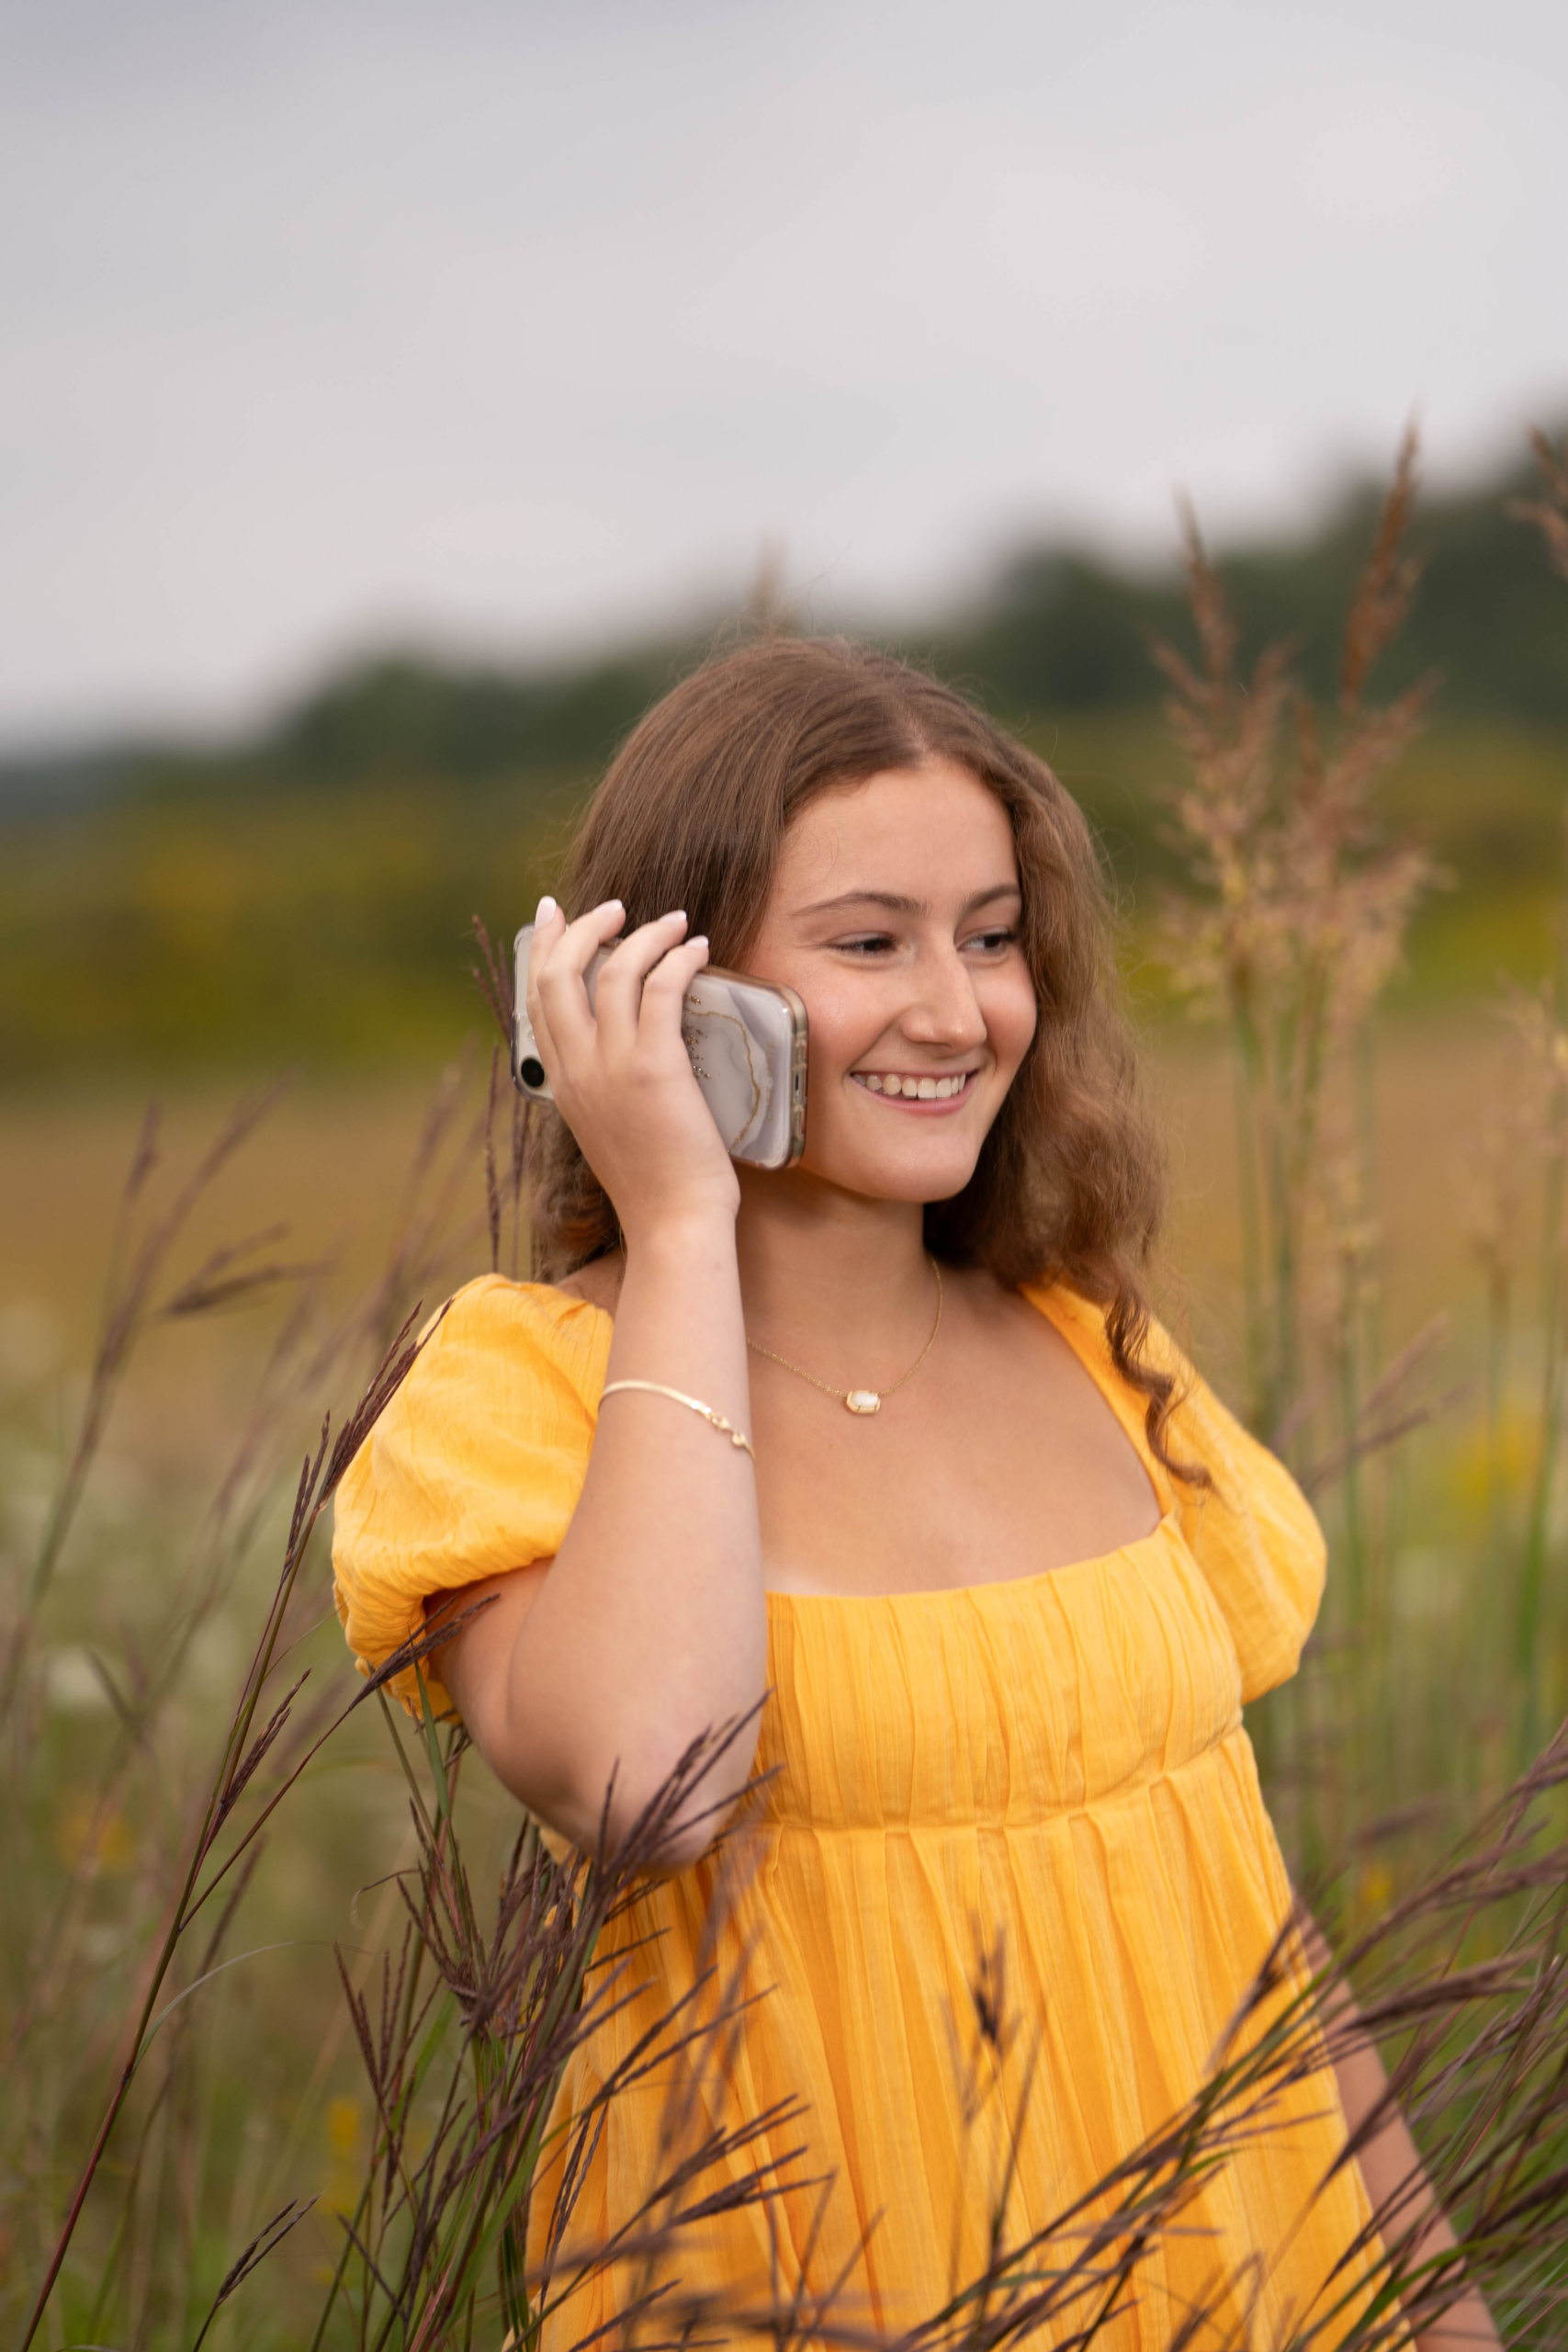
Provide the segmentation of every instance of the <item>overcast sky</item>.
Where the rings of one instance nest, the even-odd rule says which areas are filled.
[[[822,624],[941,603],[1032,529],[1067,526],[1139,550],[1168,542],[1173,487],[1187,487],[1216,536],[1307,512],[1349,462],[1382,463],[1418,402],[1435,473],[1457,475],[1512,448],[1525,421],[1568,412],[1568,4],[1558,0],[0,0],[0,740],[70,737],[126,720],[224,720],[288,688],[345,649],[409,634],[523,655],[581,644],[630,622],[692,619],[746,582],[764,540],[783,547],[785,581]]]

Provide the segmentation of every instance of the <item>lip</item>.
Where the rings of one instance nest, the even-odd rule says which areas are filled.
[[[881,1072],[859,1073],[851,1072],[851,1080],[861,1093],[878,1105],[905,1114],[929,1117],[951,1115],[962,1111],[974,1093],[974,1086],[966,1082],[962,1091],[944,1099],[921,1099],[873,1091],[868,1086],[857,1081],[865,1075],[882,1076]],[[981,1073],[977,1069],[961,1072],[943,1072],[944,1077],[963,1077],[966,1081],[976,1080]],[[916,1076],[914,1072],[903,1072],[898,1076]],[[919,1075],[934,1076],[939,1074],[927,1072]]]

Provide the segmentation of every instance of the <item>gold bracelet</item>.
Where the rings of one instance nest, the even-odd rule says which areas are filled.
[[[660,1383],[638,1379],[623,1379],[608,1384],[602,1392],[601,1400],[619,1391],[641,1391],[665,1396],[705,1419],[716,1430],[728,1437],[734,1447],[746,1452],[755,1463],[755,1453],[750,1439],[719,1412],[700,1400]]]

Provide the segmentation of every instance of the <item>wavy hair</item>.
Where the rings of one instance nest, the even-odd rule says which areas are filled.
[[[713,658],[665,695],[626,740],[588,808],[574,842],[561,898],[574,914],[615,895],[625,902],[628,930],[677,905],[710,940],[713,963],[741,970],[764,914],[785,832],[817,795],[942,756],[970,771],[1007,809],[1014,838],[1022,895],[1021,940],[1040,1009],[1034,1038],[962,1193],[925,1208],[927,1246],[948,1263],[984,1266],[1004,1283],[1059,1280],[1101,1306],[1118,1373],[1145,1399],[1148,1440],[1166,1468],[1204,1484],[1202,1470],[1171,1461],[1164,1439],[1176,1397],[1173,1376],[1144,1359],[1150,1317],[1142,1278],[1164,1209],[1163,1156],[1137,1094],[1134,1052],[1114,969],[1109,894],[1086,819],[1046,764],[952,689],[903,662],[848,641],[773,636]],[[529,1154],[536,1271],[556,1280],[619,1245],[616,1213],[558,1114],[536,1118]]]

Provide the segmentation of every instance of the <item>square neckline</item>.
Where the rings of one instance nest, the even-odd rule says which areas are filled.
[[[1179,1533],[1179,1504],[1173,1482],[1150,1451],[1142,1417],[1129,1411],[1119,1383],[1112,1388],[1095,1360],[1097,1346],[1090,1305],[1060,1284],[1025,1283],[1017,1292],[1056,1330],[1068,1345],[1119,1424],[1146,1476],[1160,1515],[1151,1530],[1107,1551],[1014,1576],[950,1586],[919,1587],[882,1593],[795,1592],[767,1589],[763,1596],[770,1609],[773,1604],[875,1607],[935,1602],[976,1605],[983,1595],[1022,1593],[1062,1577],[1075,1577],[1121,1561],[1136,1561],[1145,1551]]]
[[[1179,1501],[1173,1481],[1149,1448],[1145,1425],[1119,1380],[1108,1379],[1103,1326],[1091,1304],[1059,1283],[1018,1284],[1016,1292],[1062,1336],[1114,1418],[1145,1475],[1159,1514],[1153,1529],[1107,1551],[1014,1576],[950,1586],[915,1587],[895,1591],[864,1593],[800,1592],[765,1588],[766,1605],[886,1607],[891,1604],[975,1602],[980,1595],[1027,1590],[1052,1578],[1077,1575],[1138,1555],[1179,1532]],[[551,1285],[544,1285],[573,1306],[583,1306],[613,1328],[615,1317],[609,1310]]]

